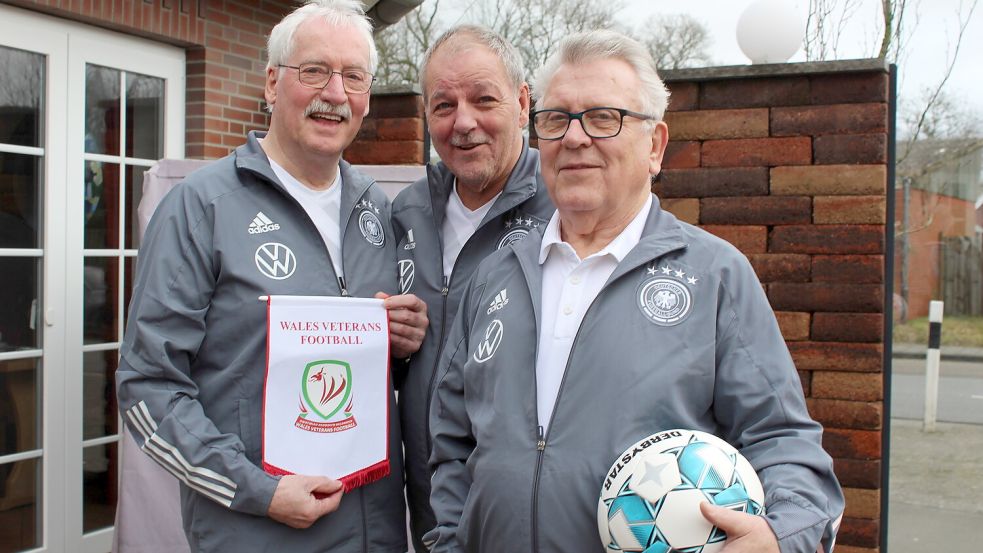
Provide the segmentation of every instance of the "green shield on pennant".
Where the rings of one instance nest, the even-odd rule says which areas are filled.
[[[301,385],[303,399],[309,409],[324,420],[328,420],[344,408],[351,394],[352,375],[350,365],[346,362],[335,360],[321,360],[308,363],[304,369]]]

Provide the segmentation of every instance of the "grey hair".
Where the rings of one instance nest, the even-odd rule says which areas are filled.
[[[345,26],[353,28],[362,34],[368,44],[369,52],[369,72],[374,73],[378,64],[378,53],[373,38],[372,24],[366,16],[361,3],[357,0],[311,0],[283,18],[272,30],[268,38],[267,45],[268,62],[267,69],[274,68],[286,62],[287,58],[292,54],[294,34],[299,26],[310,18],[319,17],[329,24],[340,27]]]
[[[639,94],[639,110],[661,120],[668,105],[669,92],[658,75],[655,62],[646,48],[636,40],[617,32],[608,30],[596,30],[570,35],[560,43],[557,51],[537,70],[532,91],[537,109],[542,109],[543,96],[549,84],[561,66],[565,64],[575,65],[602,59],[619,59],[630,65],[634,70],[641,84]]]
[[[456,53],[474,45],[484,46],[493,51],[502,63],[513,88],[519,89],[525,81],[526,70],[520,53],[511,43],[498,33],[488,28],[476,25],[462,24],[451,28],[438,37],[425,53],[421,66],[420,77],[420,84],[426,102],[427,98],[426,81],[426,74],[431,61],[437,50],[446,45],[453,49],[450,53]]]

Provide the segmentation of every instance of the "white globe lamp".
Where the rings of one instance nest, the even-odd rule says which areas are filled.
[[[740,17],[737,26],[737,40],[742,51],[751,60],[752,64],[783,63],[787,61],[801,48],[806,29],[804,15],[798,8],[797,3],[793,0],[756,0],[747,7]]]

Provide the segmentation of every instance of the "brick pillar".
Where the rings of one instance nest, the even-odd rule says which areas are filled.
[[[344,152],[344,159],[352,164],[386,165],[422,165],[424,161],[424,114],[422,96],[418,87],[393,87],[373,90],[369,111],[355,140]]]
[[[882,433],[886,425],[883,384],[885,255],[886,214],[889,72],[882,60],[725,67],[664,72],[672,97],[666,119],[671,137],[662,175],[653,188],[669,211],[733,243],[749,258],[764,285],[800,375],[811,414],[825,426],[824,445],[834,459],[836,473],[845,490],[847,505],[837,544],[839,553],[872,553],[880,550]]]

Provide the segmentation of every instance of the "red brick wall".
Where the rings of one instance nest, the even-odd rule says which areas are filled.
[[[414,89],[374,90],[370,103],[370,111],[363,121],[362,127],[355,140],[344,153],[345,160],[355,164],[393,165],[398,164],[423,164],[424,156],[424,112],[421,94]]]
[[[269,30],[298,3],[292,0],[11,0],[12,4],[62,17],[180,46],[186,48],[186,157],[208,159],[221,157],[243,142],[247,131],[268,128],[268,115],[264,112],[265,44]],[[406,131],[404,122],[397,122],[390,127],[383,123],[379,141],[388,143],[380,145],[360,136],[359,152],[371,151],[375,163],[422,163],[423,155],[422,129],[418,134]],[[415,114],[397,116],[422,118],[422,110],[417,114],[412,106],[416,100],[412,94],[401,94],[399,100],[387,100],[385,104],[410,103],[403,111]],[[372,110],[376,108],[379,99],[373,97]]]
[[[666,119],[671,137],[663,173],[653,188],[670,212],[731,242],[747,255],[764,285],[798,369],[811,414],[825,426],[824,445],[834,458],[836,471],[846,493],[847,507],[836,550],[848,553],[879,551],[883,405],[883,325],[888,121],[888,70],[874,61],[719,68],[665,72],[672,97]]]

